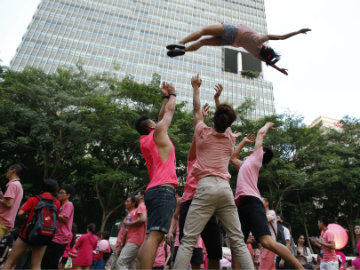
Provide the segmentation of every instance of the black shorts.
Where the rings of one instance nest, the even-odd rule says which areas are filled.
[[[243,231],[245,242],[249,236],[250,230],[257,241],[261,236],[267,235],[271,235],[269,228],[269,224],[268,223],[264,206],[262,202],[259,198],[251,196],[247,196],[240,199],[238,206],[238,212],[241,225],[242,233]]]
[[[204,256],[202,248],[194,248],[192,257],[190,262],[191,262],[192,265],[200,265],[204,263]],[[180,246],[175,246],[174,249],[174,253],[172,257],[172,260],[175,262],[176,257],[179,247]]]
[[[216,260],[222,259],[222,239],[220,230],[215,216],[213,215],[208,222],[202,232],[201,236],[205,245],[208,254],[208,258]],[[179,237],[180,243],[183,236],[183,232],[186,218],[189,208],[191,204],[192,200],[189,200],[182,203],[180,210],[179,225]]]
[[[175,195],[175,189],[168,186],[155,186],[155,187],[148,189],[145,194],[144,199],[147,211],[147,218],[148,216],[146,233],[150,233],[152,231],[160,231],[167,234],[171,224],[172,217],[176,207],[177,201]]]

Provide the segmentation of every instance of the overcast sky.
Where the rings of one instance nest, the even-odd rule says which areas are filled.
[[[273,41],[269,44],[282,55],[282,59],[277,63],[281,67],[288,68],[289,76],[284,75],[267,66],[266,79],[273,82],[274,90],[276,111],[279,113],[289,111],[304,116],[305,123],[309,124],[320,115],[340,119],[346,115],[360,118],[360,73],[360,18],[358,14],[360,7],[360,0],[265,0],[265,4],[268,27],[268,32],[272,34],[281,34],[294,31],[306,27],[313,29],[306,35],[300,35],[284,41]],[[3,65],[8,65],[15,52],[40,0],[0,0],[0,57]]]

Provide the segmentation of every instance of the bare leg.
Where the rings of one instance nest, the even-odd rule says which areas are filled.
[[[185,44],[189,42],[198,40],[199,39],[203,36],[205,35],[209,35],[217,37],[219,37],[222,35],[224,28],[223,24],[216,24],[214,25],[210,25],[203,28],[199,30],[192,33],[180,41],[180,43]]]
[[[220,46],[220,38],[218,37],[213,37],[211,38],[203,39],[185,48],[185,51],[195,51],[199,49],[200,47],[205,46]]]
[[[259,238],[259,240],[263,247],[267,249],[272,251],[277,254],[296,269],[305,269],[291,253],[288,248],[281,244],[277,242],[269,235],[264,235]]]
[[[14,242],[13,248],[2,269],[12,269],[12,266],[17,263],[17,262],[22,254],[25,252],[28,247],[28,245],[23,241],[19,238]]]
[[[41,262],[47,246],[33,246],[32,249],[32,255],[31,259],[32,269],[36,269],[41,270]]]
[[[220,269],[220,264],[219,260],[212,259],[208,259],[208,268],[209,270]]]
[[[152,268],[158,247],[161,242],[164,238],[164,233],[159,231],[151,231],[146,237],[138,254],[137,264],[136,268],[139,269],[152,269]]]

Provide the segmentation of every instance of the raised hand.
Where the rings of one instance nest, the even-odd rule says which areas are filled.
[[[168,86],[167,82],[164,81],[163,83],[162,81],[161,90],[163,96],[168,96],[169,94],[167,88],[167,84]]]
[[[223,86],[220,84],[216,84],[214,88],[215,91],[214,98],[219,98],[223,90]]]
[[[256,139],[256,135],[254,134],[250,134],[246,136],[243,140],[245,143],[250,143],[248,144],[253,143],[254,143]]]
[[[288,69],[283,68],[279,68],[279,71],[284,74],[287,75],[288,75],[288,71],[287,73]]]
[[[272,122],[267,122],[266,124],[269,130],[274,130],[275,128],[274,129],[275,124]]]
[[[202,82],[201,78],[200,77],[198,73],[197,75],[192,77],[191,79],[191,83],[193,88],[199,88],[201,86]]]
[[[312,30],[308,28],[304,28],[302,29],[301,29],[297,32],[304,34],[305,34],[310,31],[312,31]]]
[[[202,114],[205,119],[209,114],[210,106],[207,102],[202,108]]]
[[[167,88],[166,88],[168,92],[169,95],[175,95],[176,93],[176,91],[174,85],[170,83],[171,84],[167,84]]]

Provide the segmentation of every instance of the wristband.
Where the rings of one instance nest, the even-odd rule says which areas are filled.
[[[176,97],[176,94],[169,94],[169,96],[173,96]]]
[[[162,99],[169,99],[169,96],[162,96]]]

